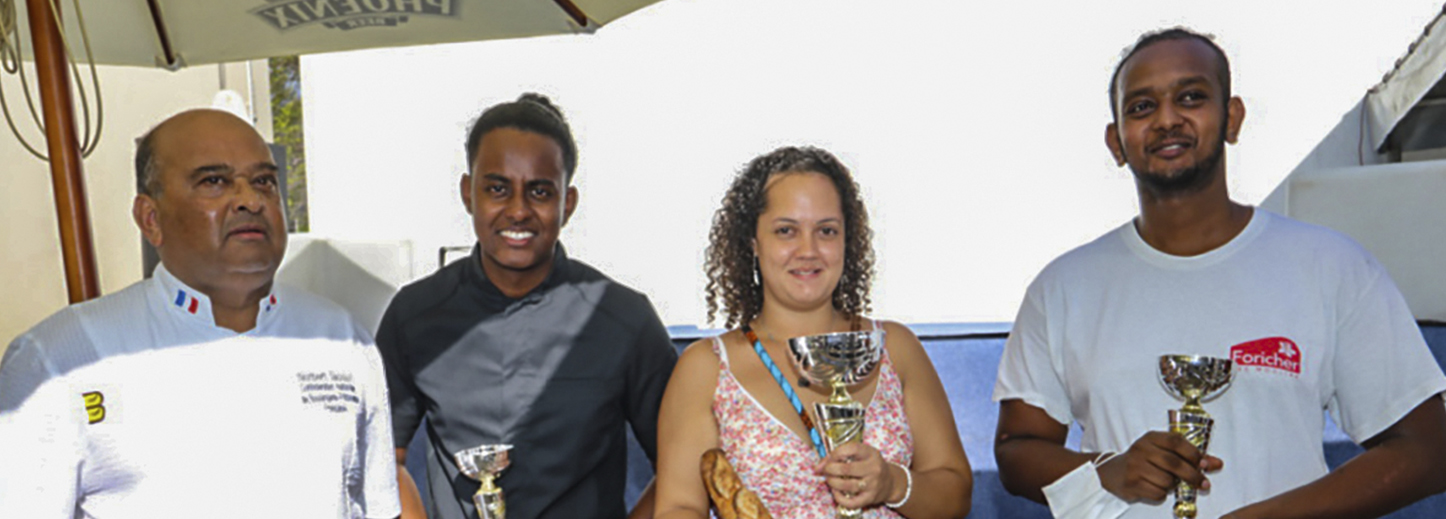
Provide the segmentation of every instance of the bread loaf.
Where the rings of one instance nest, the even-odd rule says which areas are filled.
[[[755,492],[744,487],[722,450],[716,448],[709,450],[702,455],[700,468],[702,477],[719,519],[773,519]]]

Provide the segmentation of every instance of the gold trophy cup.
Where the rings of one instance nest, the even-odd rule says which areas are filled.
[[[508,451],[514,446],[506,444],[488,444],[456,452],[454,458],[461,472],[481,483],[479,490],[474,494],[473,499],[480,519],[505,519],[505,505],[501,488],[496,485],[495,480],[498,474],[510,465]]]
[[[828,403],[814,403],[815,420],[822,433],[826,450],[831,451],[839,445],[862,440],[865,421],[865,407],[850,396],[846,386],[858,383],[870,375],[880,362],[885,335],[881,330],[856,332],[846,332],[796,337],[788,340],[790,357],[803,378],[810,383],[824,384],[830,387],[831,395]],[[836,516],[845,519],[861,517],[861,510],[839,507]]]
[[[1226,359],[1202,356],[1182,355],[1164,355],[1159,358],[1160,381],[1169,394],[1186,403],[1181,409],[1168,411],[1171,432],[1182,436],[1204,454],[1207,452],[1214,421],[1200,404],[1220,396],[1229,386],[1233,377],[1232,362]],[[1194,519],[1198,512],[1196,505],[1197,490],[1183,481],[1178,481],[1175,491],[1176,501],[1173,510],[1175,519]]]

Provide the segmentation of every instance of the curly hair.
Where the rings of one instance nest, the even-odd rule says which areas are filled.
[[[720,313],[726,315],[725,326],[729,328],[752,321],[763,309],[763,289],[756,275],[757,263],[753,247],[759,219],[765,208],[767,181],[775,175],[808,172],[822,174],[834,184],[842,204],[845,238],[844,263],[840,279],[832,294],[832,303],[835,309],[849,316],[859,316],[871,310],[870,292],[874,262],[872,236],[865,207],[856,184],[847,168],[828,151],[812,147],[783,147],[753,159],[736,176],[714,217],[706,253],[705,270],[708,277],[706,292],[708,321],[713,323]]]

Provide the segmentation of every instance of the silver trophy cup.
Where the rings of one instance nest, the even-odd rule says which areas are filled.
[[[879,364],[885,339],[883,330],[846,332],[796,337],[788,341],[790,356],[796,368],[809,383],[826,385],[832,390],[828,403],[814,403],[815,420],[822,433],[826,449],[831,452],[836,446],[862,440],[865,421],[865,407],[848,393],[847,386],[856,384],[869,376]],[[848,519],[860,517],[861,510],[839,508],[837,517]]]
[[[474,494],[473,499],[480,519],[505,519],[506,512],[502,489],[496,485],[495,480],[499,473],[511,465],[508,452],[514,446],[507,444],[488,444],[456,452],[454,458],[461,472],[481,483],[479,490]]]
[[[1170,395],[1185,402],[1181,409],[1168,411],[1171,432],[1182,436],[1204,454],[1208,448],[1214,420],[1200,404],[1220,396],[1229,386],[1233,379],[1232,362],[1226,359],[1191,355],[1164,355],[1159,358],[1159,375],[1161,383]],[[1173,510],[1176,519],[1187,519],[1196,517],[1198,511],[1196,506],[1197,490],[1181,480],[1175,488],[1176,501]]]

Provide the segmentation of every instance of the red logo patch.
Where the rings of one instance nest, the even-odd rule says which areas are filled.
[[[1280,370],[1297,375],[1301,373],[1302,353],[1298,346],[1290,339],[1283,337],[1270,337],[1239,344],[1231,347],[1231,360],[1234,365],[1241,368],[1252,367],[1258,370],[1271,369]]]

